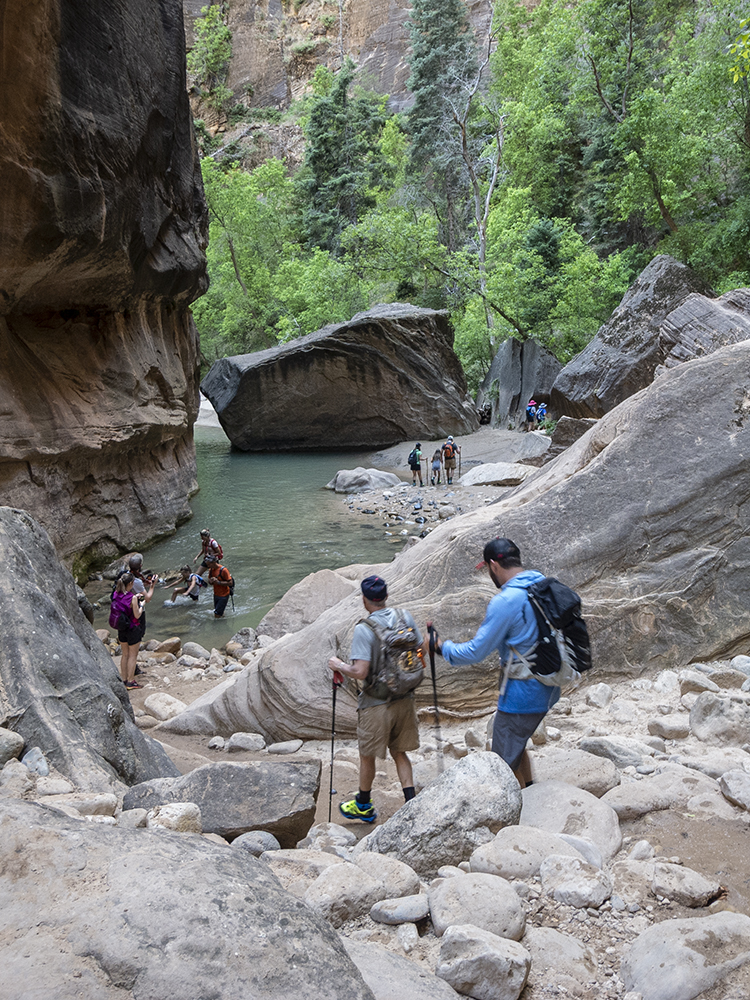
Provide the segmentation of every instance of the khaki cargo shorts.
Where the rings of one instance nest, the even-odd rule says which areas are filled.
[[[357,735],[360,755],[385,759],[388,749],[393,754],[417,749],[419,745],[418,727],[413,695],[408,696],[385,704],[372,706],[358,711]]]

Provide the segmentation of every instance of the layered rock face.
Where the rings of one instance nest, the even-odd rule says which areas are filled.
[[[184,81],[184,33],[180,0],[72,4],[46,0],[38,4],[8,6],[3,15],[2,54],[5,98],[0,113],[0,172],[0,397],[4,401],[0,435],[0,496],[6,504],[26,508],[46,526],[62,558],[86,561],[168,532],[189,513],[186,498],[196,486],[191,427],[197,411],[198,341],[187,305],[205,289],[205,209]]]
[[[0,619],[3,623],[3,639],[0,649],[0,726],[18,732],[28,749],[38,746],[57,771],[83,790],[105,791],[153,778],[176,776],[179,772],[160,745],[137,729],[128,695],[109,654],[79,608],[75,585],[70,573],[61,566],[46,532],[24,512],[0,507]]]
[[[228,83],[238,101],[249,89],[251,105],[287,107],[291,101],[302,96],[318,64],[338,70],[344,56],[351,56],[361,68],[368,87],[391,96],[391,106],[399,110],[408,102],[407,81],[410,74],[407,58],[410,48],[408,21],[411,4],[408,0],[350,0],[331,5],[323,0],[308,0],[303,4],[283,3],[279,0],[235,0],[229,5],[228,25],[232,31],[233,54]],[[470,22],[479,39],[486,39],[492,13],[491,0],[468,0],[466,5]],[[205,4],[204,0],[184,0],[189,45],[193,40],[193,24]]]
[[[628,397],[651,383],[657,366],[664,360],[659,334],[663,321],[693,293],[709,297],[713,294],[703,280],[687,267],[666,254],[655,257],[628,290],[617,308],[586,348],[569,363],[555,379],[550,399],[550,413],[556,417],[564,415],[580,418],[598,418]]]
[[[226,434],[238,449],[257,451],[350,447],[379,448],[406,440],[468,433],[477,429],[479,421],[460,364],[452,348],[453,332],[445,313],[401,304],[377,306],[345,323],[330,326],[292,342],[254,354],[222,358],[214,364],[200,387],[215,408]]]
[[[489,407],[491,411],[491,426],[520,426],[525,420],[525,407],[533,396],[537,401],[548,400],[553,385],[563,366],[555,357],[537,342],[531,339],[523,342],[511,337],[501,344],[493,359],[490,370],[480,386],[477,402],[478,409]]]
[[[525,565],[561,579],[579,591],[592,637],[594,665],[600,676],[711,661],[746,651],[746,609],[750,601],[750,585],[745,568],[750,558],[747,506],[750,499],[750,341],[744,341],[672,369],[607,414],[567,450],[502,501],[450,521],[379,569],[389,584],[389,604],[410,609],[420,624],[432,619],[443,638],[463,640],[473,636],[495,591],[485,573],[473,569],[488,537],[509,536],[520,546]],[[347,655],[354,626],[361,616],[361,601],[355,593],[326,610],[314,623],[270,645],[235,683],[203,704],[194,724],[238,726],[240,719],[279,740],[296,736],[324,738],[330,725],[330,675],[325,664],[331,655]],[[441,707],[464,710],[485,709],[496,697],[498,663],[494,657],[475,667],[454,668],[438,659],[438,694]],[[354,693],[341,691],[337,708],[337,733],[354,733]],[[190,709],[168,726],[188,732]],[[430,684],[416,690],[420,703],[431,701]]]

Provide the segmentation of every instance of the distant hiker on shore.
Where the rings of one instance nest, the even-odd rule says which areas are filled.
[[[539,634],[536,618],[526,591],[532,584],[545,579],[541,573],[523,569],[519,549],[509,538],[494,538],[484,546],[483,560],[476,568],[486,567],[493,582],[500,591],[489,603],[484,621],[473,638],[467,642],[437,641],[434,649],[453,665],[466,665],[480,662],[497,650],[503,672],[493,731],[492,748],[510,767],[523,789],[533,781],[526,743],[551,707],[560,699],[560,688],[546,685],[532,675],[522,659],[536,644]]]
[[[442,448],[437,448],[433,455],[431,462],[431,485],[440,485],[440,481],[442,465]]]
[[[462,449],[455,443],[452,435],[449,435],[446,441],[442,446],[441,451],[443,456],[445,472],[447,484],[452,484],[453,476],[456,466],[456,459]]]
[[[124,572],[117,580],[112,597],[109,622],[112,628],[116,628],[121,649],[120,673],[127,689],[138,689],[143,686],[135,680],[137,656],[145,630],[145,616],[143,611],[145,604],[145,596],[134,592],[135,577],[129,572]]]
[[[424,486],[421,470],[421,443],[417,442],[414,449],[410,453],[408,457],[408,463],[412,473],[412,485],[415,486],[417,476],[419,479],[420,488]]]
[[[535,400],[530,399],[525,412],[526,426],[525,428],[527,433],[531,431],[536,427],[537,413],[536,404]]]
[[[164,602],[174,604],[175,600],[178,595],[187,596],[193,600],[198,601],[201,587],[207,585],[197,573],[191,573],[190,566],[186,565],[181,567],[180,572],[183,586],[177,586],[173,591],[170,602]]]
[[[363,603],[369,617],[358,623],[354,631],[351,648],[351,664],[335,656],[328,660],[329,669],[363,682],[358,701],[359,790],[354,799],[340,804],[338,808],[344,817],[371,823],[378,817],[371,800],[371,792],[376,772],[376,758],[384,759],[390,749],[407,802],[415,796],[412,767],[406,751],[418,749],[419,738],[413,691],[423,677],[424,642],[415,621],[407,611],[387,607],[387,584],[378,576],[369,576],[361,582]]]
[[[203,575],[212,564],[219,563],[223,557],[223,551],[222,547],[215,539],[211,537],[209,530],[204,528],[200,531],[201,545],[201,550],[196,556],[193,561],[194,564],[200,557],[201,561],[199,568],[199,572]]]
[[[540,402],[536,408],[536,423],[538,429],[546,419],[547,413],[547,407],[544,402]]]
[[[208,584],[213,587],[214,595],[214,617],[219,618],[223,617],[228,601],[233,592],[234,586],[234,581],[230,573],[227,568],[217,563],[213,563],[209,568],[208,577]]]

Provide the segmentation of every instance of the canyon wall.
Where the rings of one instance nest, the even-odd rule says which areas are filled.
[[[80,573],[94,560],[168,533],[189,514],[187,498],[197,486],[192,431],[198,405],[199,340],[187,307],[206,287],[204,254],[207,220],[185,84],[184,29],[181,0],[39,0],[32,5],[10,0],[2,6],[0,137],[0,396],[0,504],[25,508],[47,528],[61,558]]]

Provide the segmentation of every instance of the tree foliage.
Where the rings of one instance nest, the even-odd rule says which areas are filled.
[[[216,4],[201,8],[201,17],[195,21],[195,42],[187,58],[187,70],[210,106],[219,111],[231,96],[231,91],[227,88],[226,83],[232,52],[232,32],[224,22],[222,5]]]

